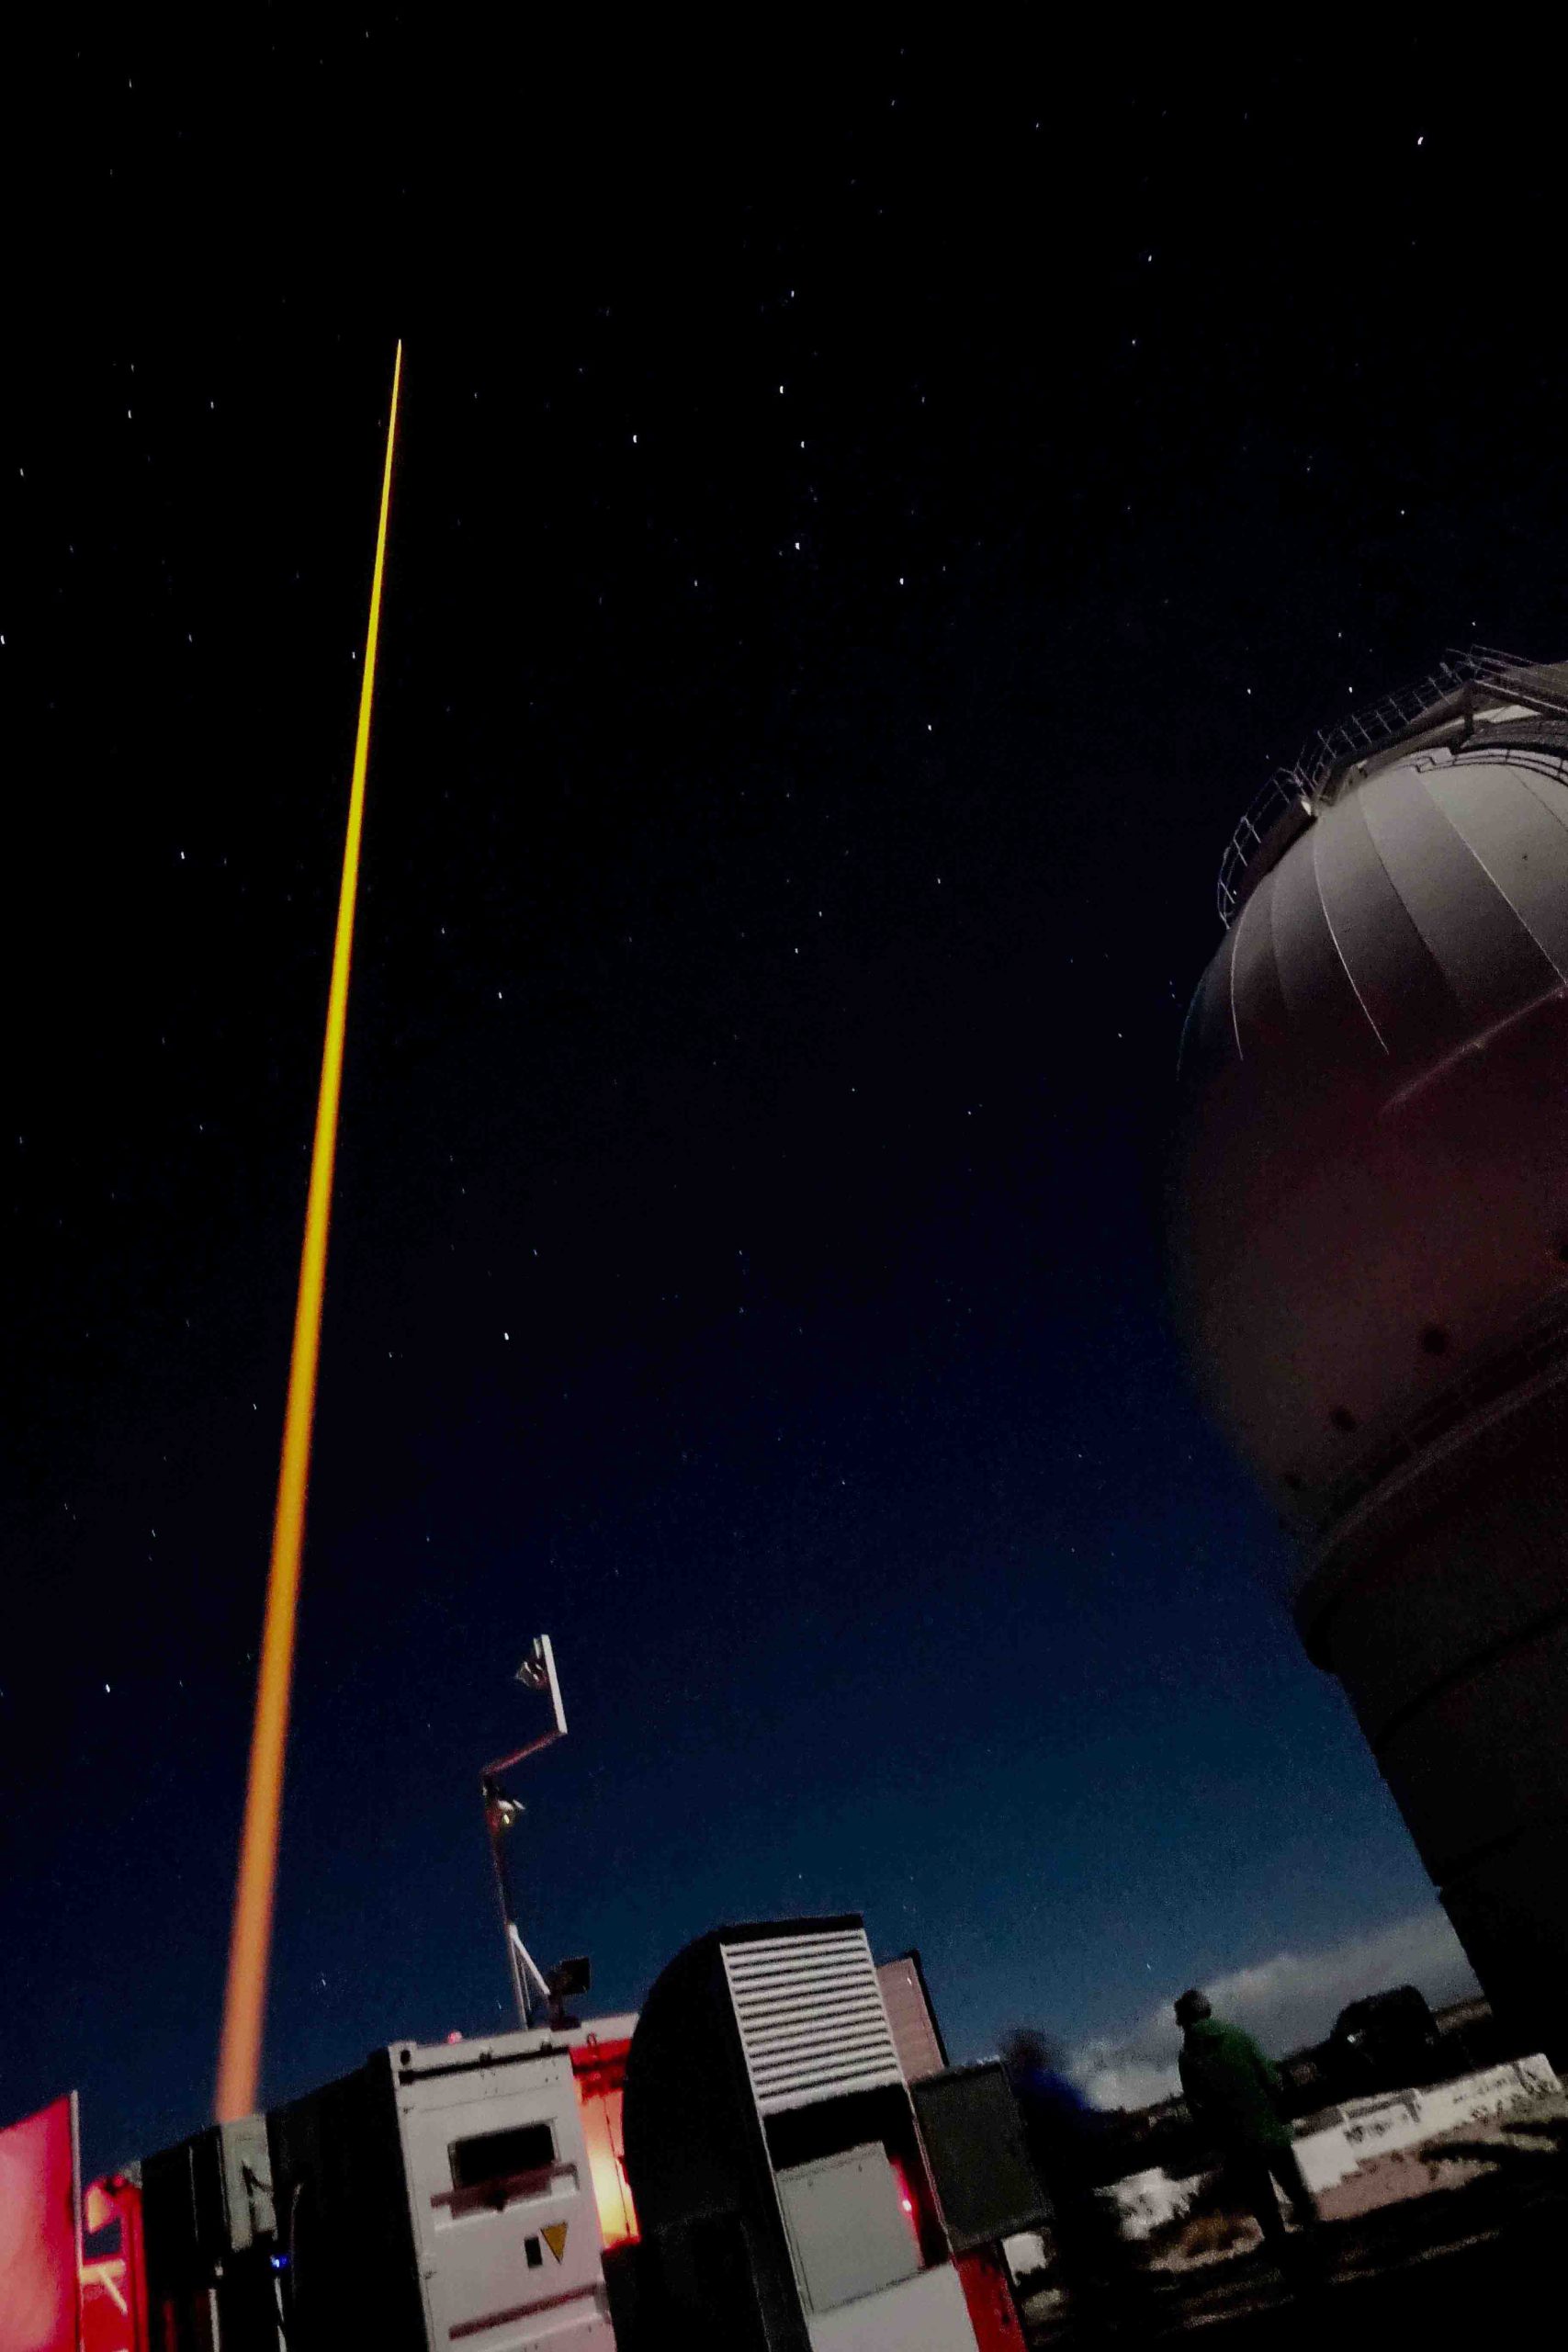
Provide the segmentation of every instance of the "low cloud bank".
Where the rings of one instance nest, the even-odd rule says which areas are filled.
[[[1204,1986],[1219,2017],[1246,2028],[1276,2057],[1324,2038],[1341,2009],[1356,1998],[1404,1983],[1417,1985],[1435,2006],[1475,1992],[1475,1977],[1445,1915],[1434,1906],[1367,1935],[1312,1952],[1286,1951],[1211,1981]],[[1097,2104],[1105,2109],[1143,2107],[1170,2095],[1179,2087],[1176,2061],[1180,2037],[1168,2000],[1123,2039],[1091,2041],[1073,2053],[1068,2069]]]

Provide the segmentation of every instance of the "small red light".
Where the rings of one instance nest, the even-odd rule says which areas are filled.
[[[454,2030],[447,2034],[446,2041],[447,2046],[455,2045],[462,2041],[464,2038],[460,2030]]]
[[[890,2155],[889,2159],[899,2206],[917,2248],[920,2248],[920,2227],[919,2211],[914,2194],[915,2185],[899,2157]]]

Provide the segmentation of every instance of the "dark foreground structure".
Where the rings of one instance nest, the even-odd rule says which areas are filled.
[[[1314,2282],[1307,2291],[1292,2290],[1262,2252],[1245,2253],[1193,2278],[1165,2282],[1156,2301],[1155,2341],[1201,2331],[1203,2341],[1225,2352],[1315,2352],[1327,2344],[1346,2352],[1411,2343],[1429,2352],[1466,2351],[1497,2338],[1523,2352],[1554,2340],[1560,2330],[1560,2254],[1568,2211],[1568,2167],[1562,2124],[1536,2126],[1516,2149],[1484,2148],[1495,2166],[1467,2188],[1443,2190],[1325,2228]],[[1553,2154],[1540,2145],[1544,2139],[1558,2143]]]
[[[1339,1677],[1477,1973],[1517,2046],[1551,2048],[1568,1966],[1568,671],[1478,652],[1451,658],[1427,684],[1339,726],[1272,782],[1237,829],[1221,873],[1223,942],[1195,995],[1183,1042],[1170,1239],[1177,1306],[1207,1400],[1302,1542],[1293,1613],[1312,1657]]]

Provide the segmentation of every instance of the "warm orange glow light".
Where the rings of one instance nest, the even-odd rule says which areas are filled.
[[[373,695],[402,355],[400,342],[395,365],[295,1323],[226,1991],[215,2113],[224,2122],[253,2112],[256,2099],[265,2017],[299,1586],[310,1452]]]
[[[638,2241],[640,2233],[626,2171],[623,2128],[623,2087],[628,2042],[602,2043],[574,2053],[573,2069],[603,2244],[606,2250]]]

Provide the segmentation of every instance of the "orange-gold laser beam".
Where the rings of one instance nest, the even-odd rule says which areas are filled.
[[[261,2063],[297,1611],[318,1363],[374,683],[380,616],[402,345],[397,347],[279,1471],[270,1566],[234,1908],[215,2108],[219,2121],[229,2121],[254,2111]]]

